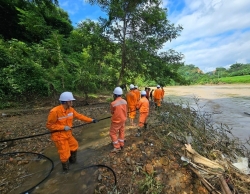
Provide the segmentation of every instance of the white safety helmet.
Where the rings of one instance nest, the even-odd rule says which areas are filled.
[[[141,95],[146,95],[146,91],[142,90],[144,91],[141,91]]]
[[[160,88],[160,85],[157,85],[157,88]]]
[[[132,84],[130,84],[130,89],[134,89],[132,88],[136,87]]]
[[[138,86],[136,85],[135,84],[134,88],[138,89]]]
[[[72,101],[76,99],[74,98],[72,92],[63,92],[60,96],[59,101]]]
[[[123,93],[122,88],[120,87],[116,87],[113,92],[113,94],[118,95],[122,95]]]

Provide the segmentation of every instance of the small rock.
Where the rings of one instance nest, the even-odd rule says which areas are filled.
[[[80,176],[84,176],[86,173],[83,169],[80,174],[82,175]]]
[[[163,158],[160,158],[159,163],[165,166],[166,166],[170,163],[169,162],[165,157],[161,157]]]
[[[82,188],[84,191],[87,187],[84,183],[81,188]]]
[[[153,174],[154,170],[154,167],[150,164],[146,164],[145,169],[145,171],[149,174]]]
[[[130,157],[126,157],[126,162],[129,166],[131,163],[131,158]]]
[[[102,179],[102,175],[100,173],[98,176],[98,181],[101,181]]]

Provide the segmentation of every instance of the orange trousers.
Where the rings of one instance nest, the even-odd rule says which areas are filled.
[[[139,120],[139,124],[138,125],[140,128],[144,126],[144,124],[146,121],[149,114],[150,113],[146,112],[144,113],[140,113]]]
[[[109,133],[114,147],[117,148],[123,147],[124,145],[125,129],[125,122],[117,123],[112,122],[110,128],[110,133]]]
[[[154,99],[154,102],[158,105],[156,106],[161,106],[161,99]]]
[[[78,143],[74,137],[72,136],[66,139],[63,139],[58,141],[54,141],[54,142],[56,146],[57,147],[61,162],[63,163],[67,162],[71,154],[69,153],[72,151],[76,151],[78,148]]]
[[[136,106],[129,106],[128,108],[129,118],[134,119],[136,115]]]

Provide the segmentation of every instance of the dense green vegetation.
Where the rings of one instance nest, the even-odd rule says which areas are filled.
[[[54,96],[58,97],[58,93],[67,90],[75,92],[84,92],[87,97],[88,93],[107,89],[111,90],[117,85],[124,83],[138,82],[146,84],[151,83],[158,83],[165,85],[172,79],[182,82],[182,78],[178,76],[177,71],[181,64],[182,54],[172,50],[160,53],[159,51],[165,43],[178,37],[183,27],[171,24],[167,18],[167,10],[160,7],[160,1],[154,0],[149,5],[147,0],[137,1],[132,0],[106,1],[93,1],[89,3],[97,3],[107,14],[107,18],[100,18],[99,22],[88,20],[83,21],[74,28],[67,13],[59,7],[57,0],[0,0],[0,16],[1,20],[0,29],[0,98],[5,105],[11,101],[29,101],[42,96]]]

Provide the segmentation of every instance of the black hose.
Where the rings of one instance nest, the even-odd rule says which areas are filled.
[[[50,134],[62,131],[65,131],[63,130],[59,130],[51,132],[40,133],[42,134],[37,134],[29,136],[20,137],[11,139],[3,140],[0,141],[0,143],[5,142],[13,141],[18,140],[31,138],[44,135]],[[92,123],[92,122],[90,123],[86,123],[71,127],[74,128],[75,128],[90,124]],[[112,117],[111,116],[97,120],[99,121],[104,120]]]
[[[53,161],[49,158],[42,154],[31,152],[13,152],[11,153],[3,153],[5,154],[0,153],[0,156],[15,154],[22,153],[28,153],[35,154],[39,156],[41,156],[47,159],[51,162],[52,166],[50,170],[48,175],[41,181],[37,184],[29,189],[21,193],[22,194],[28,194],[30,193],[39,185],[45,180],[47,179],[53,170],[54,169],[54,165]],[[0,143],[3,142],[5,142],[17,140],[31,138],[44,135],[54,133],[59,131],[54,131],[52,132],[48,132],[40,134],[36,134],[36,135],[22,137],[11,139],[5,140],[1,140]],[[115,186],[117,183],[117,178],[115,173],[113,169],[105,165],[99,164],[95,165],[91,165],[83,168],[84,169],[95,167],[104,167],[109,169],[113,173],[115,181]],[[75,128],[80,127],[91,123],[85,123],[80,125],[74,126],[71,128]],[[107,119],[113,117],[111,116],[97,120],[99,121]],[[138,110],[133,110],[135,111],[130,111],[133,112]],[[129,111],[128,113],[130,113]],[[61,129],[60,131],[62,131]]]
[[[49,161],[51,162],[51,168],[47,176],[42,180],[34,186],[23,192],[20,193],[23,194],[28,194],[30,193],[39,185],[49,177],[54,168],[54,163],[51,159],[46,156],[42,154],[31,152],[11,152],[13,153],[9,153],[1,154],[0,152],[0,157],[5,155],[9,155],[23,153],[33,154],[44,157],[45,158]],[[117,178],[115,173],[113,169],[108,166],[100,164],[95,164],[97,165],[92,165],[84,167],[82,168],[85,169],[96,167],[103,167],[107,168],[113,173],[115,181],[115,187],[117,184]]]
[[[4,140],[0,140],[0,143],[12,141],[18,140],[31,138],[44,135],[50,134],[62,131],[65,131],[63,130],[58,130],[51,132],[47,132],[39,134],[37,134],[29,136],[20,137],[11,139]],[[76,128],[87,125],[92,123],[91,121],[90,123],[86,123],[74,126],[71,128]],[[108,116],[110,117],[101,118],[103,119],[98,119],[98,121],[100,121],[111,118],[113,116]],[[130,111],[133,112],[135,111]],[[128,113],[130,113],[129,111]]]
[[[0,153],[0,156],[9,155],[23,153],[33,154],[46,158],[49,162],[50,160],[51,165],[51,168],[47,176],[34,186],[27,190],[21,193],[22,194],[28,194],[39,185],[49,177],[54,168],[54,163],[51,159],[46,156],[42,154],[31,152],[13,152],[11,153],[6,153],[4,154]]]

